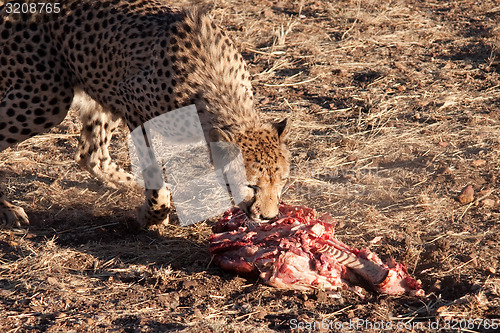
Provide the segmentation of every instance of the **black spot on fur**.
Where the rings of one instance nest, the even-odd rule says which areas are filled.
[[[36,119],[35,117],[34,123],[38,125],[42,124],[46,122],[46,118],[44,117],[37,117]]]
[[[9,128],[9,132],[14,134],[19,132],[19,129],[17,127],[13,126]]]

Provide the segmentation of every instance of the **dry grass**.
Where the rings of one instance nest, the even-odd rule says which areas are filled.
[[[11,198],[26,209],[33,223],[29,230],[2,230],[0,234],[0,307],[3,317],[0,328],[4,332],[70,331],[255,331],[290,330],[290,320],[347,322],[356,318],[374,321],[424,323],[448,319],[494,319],[500,312],[500,233],[500,127],[499,6],[495,1],[290,1],[253,0],[252,4],[228,0],[208,3],[216,20],[229,31],[250,65],[259,106],[269,119],[292,119],[291,148],[294,166],[284,200],[330,212],[339,221],[337,237],[354,246],[365,246],[377,235],[383,239],[370,247],[383,257],[390,256],[407,263],[411,272],[423,282],[428,295],[425,299],[370,297],[363,301],[348,292],[340,299],[330,299],[321,293],[284,292],[261,285],[258,280],[236,277],[213,266],[206,246],[210,230],[210,221],[186,228],[170,226],[139,233],[128,231],[127,225],[134,217],[134,208],[142,202],[140,193],[108,189],[77,168],[72,158],[80,128],[74,114],[50,134],[39,136],[1,154],[0,165]],[[123,165],[128,166],[125,133],[121,132],[112,152]],[[472,184],[476,193],[474,202],[463,206],[454,199],[465,185]],[[485,327],[474,326],[469,332],[485,332]]]

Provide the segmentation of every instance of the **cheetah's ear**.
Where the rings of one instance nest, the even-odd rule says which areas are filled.
[[[209,131],[209,137],[212,142],[232,142],[234,141],[232,136],[230,132],[222,130],[221,128],[215,127]]]
[[[273,125],[273,126],[276,130],[278,134],[278,137],[282,140],[286,140],[289,133],[289,129],[290,127],[286,118],[281,121],[276,123],[271,124]]]

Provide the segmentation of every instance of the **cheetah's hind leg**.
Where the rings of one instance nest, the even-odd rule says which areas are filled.
[[[132,175],[128,173],[114,163],[111,159],[108,148],[112,137],[113,131],[120,125],[120,118],[104,107],[87,95],[82,92],[77,92],[73,105],[79,109],[80,113],[80,117],[83,125],[81,135],[79,141],[79,148],[75,158],[81,167],[111,187],[137,187]]]
[[[0,151],[25,140],[37,134],[45,132],[62,121],[67,113],[73,97],[68,76],[61,75],[63,81],[58,82],[54,80],[46,83],[40,82],[40,88],[33,89],[33,83],[27,80],[19,79],[4,88],[0,83]],[[0,223],[10,225],[20,226],[29,224],[28,216],[23,209],[8,202],[4,191],[0,187]],[[46,75],[54,75],[58,68],[53,68],[49,66],[44,66],[54,71],[47,71]],[[26,67],[26,71],[37,71],[33,68]]]
[[[14,205],[8,202],[6,196],[0,187],[0,222],[5,225],[13,225],[17,227],[21,227],[21,225],[28,225],[29,221],[28,217],[23,208]]]

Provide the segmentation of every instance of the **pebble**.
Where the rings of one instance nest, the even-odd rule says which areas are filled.
[[[188,289],[189,289],[193,288],[197,286],[197,282],[193,280],[187,280],[183,282],[183,288]]]
[[[481,201],[483,206],[486,207],[492,207],[496,205],[496,201],[492,199],[488,198],[485,199]]]
[[[471,203],[474,199],[474,190],[472,186],[470,185],[466,185],[468,186],[464,187],[458,196],[457,199],[461,204],[466,204]]]
[[[484,166],[486,163],[486,161],[482,159],[479,159],[472,161],[472,163],[471,163],[473,167],[477,167]]]
[[[267,312],[263,310],[262,310],[260,311],[256,314],[256,317],[259,319],[264,319],[267,314]]]

